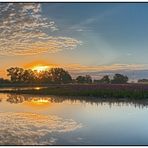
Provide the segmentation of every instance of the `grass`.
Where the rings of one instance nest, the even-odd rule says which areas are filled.
[[[88,96],[106,98],[120,98],[139,99],[147,99],[148,97],[148,85],[140,84],[141,85],[129,84],[121,84],[115,85],[109,84],[95,85],[93,84],[87,85],[83,84],[85,85],[48,85],[47,88],[42,88],[38,90],[33,89],[23,90],[18,89],[14,90],[0,90],[0,92],[5,93],[10,93],[23,94],[27,94],[46,95],[50,95],[67,96]]]

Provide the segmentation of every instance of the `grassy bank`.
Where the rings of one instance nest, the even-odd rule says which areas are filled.
[[[26,94],[32,94],[45,95],[49,95],[68,96],[90,96],[94,97],[111,98],[124,98],[139,99],[143,99],[148,98],[148,85],[142,84],[100,84],[98,85],[51,85],[46,88],[42,88],[38,90],[34,89],[22,90],[17,89],[15,90],[0,90],[0,92],[5,93],[9,93]]]

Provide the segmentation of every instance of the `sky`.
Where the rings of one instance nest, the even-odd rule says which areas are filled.
[[[148,3],[0,3],[0,77],[6,77],[6,68],[17,66],[19,67],[28,68],[36,64],[53,65],[64,68],[73,74],[91,74],[95,77],[100,75],[120,72],[121,73],[127,73],[131,72],[130,75],[137,74],[138,72],[138,77],[144,78],[148,78],[148,57],[147,59],[148,51],[148,18],[147,20],[148,12]]]

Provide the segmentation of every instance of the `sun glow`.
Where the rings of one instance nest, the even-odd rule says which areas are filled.
[[[31,103],[38,105],[48,104],[49,102],[49,100],[43,99],[40,99],[36,100],[32,100]]]
[[[33,107],[34,109],[38,108],[36,109],[45,109],[47,107],[51,106],[52,104],[49,99],[50,98],[46,99],[48,98],[37,98],[33,99],[29,101],[25,101],[24,104],[28,106]]]
[[[32,70],[36,70],[38,72],[45,71],[49,69],[50,67],[51,66],[46,66],[36,65],[38,66],[34,66],[32,69]]]

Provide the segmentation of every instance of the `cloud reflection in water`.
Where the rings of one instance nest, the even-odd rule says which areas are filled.
[[[82,127],[82,125],[78,123],[71,119],[64,119],[57,116],[50,116],[52,115],[47,116],[38,114],[30,113],[14,113],[8,112],[10,113],[0,113],[0,145],[49,145],[56,144],[56,141],[58,141],[58,134],[64,133],[76,130],[77,129]]]

